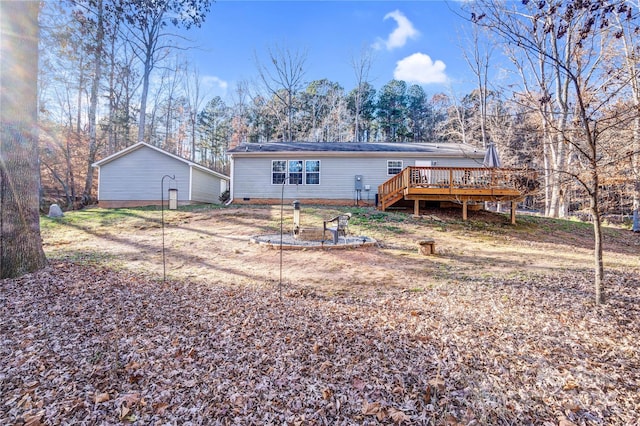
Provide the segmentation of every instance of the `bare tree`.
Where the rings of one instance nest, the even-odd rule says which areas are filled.
[[[276,46],[272,48],[268,48],[270,66],[266,66],[260,63],[256,54],[256,64],[260,78],[267,92],[281,103],[286,113],[287,120],[285,140],[293,141],[293,119],[295,107],[294,103],[295,97],[302,87],[305,72],[306,52],[297,51],[293,51]]]
[[[560,4],[538,3],[525,5],[521,8],[514,3],[512,7],[490,0],[477,2],[471,17],[472,21],[487,28],[521,51],[539,57],[539,64],[549,66],[555,76],[556,88],[564,97],[558,100],[562,105],[560,121],[550,120],[550,116],[543,115],[546,124],[553,127],[557,136],[563,138],[563,144],[571,148],[572,169],[563,171],[579,183],[590,198],[590,210],[594,229],[595,301],[600,304],[605,302],[604,283],[603,248],[600,199],[599,193],[602,170],[610,163],[618,160],[603,154],[603,145],[606,135],[622,123],[629,121],[629,115],[614,108],[619,103],[622,86],[614,86],[612,82],[621,81],[614,76],[620,72],[601,59],[612,34],[609,30],[610,14],[616,7],[611,8],[607,2],[586,2],[578,0]],[[547,34],[549,43],[542,43],[531,34]],[[546,95],[538,100],[540,105],[546,105],[552,100]],[[617,8],[625,8],[624,3],[618,3]],[[548,93],[543,87],[543,93]]]
[[[142,81],[142,90],[140,102],[138,142],[144,140],[147,101],[151,74],[159,61],[165,58],[169,51],[177,49],[177,45],[172,39],[179,38],[174,34],[167,33],[165,29],[168,25],[183,26],[188,29],[193,25],[200,27],[210,9],[210,0],[159,0],[151,2],[146,0],[118,0],[120,9],[124,12],[129,28],[130,39],[136,55],[143,64]]]
[[[194,68],[190,70],[188,66],[186,66],[184,72],[183,87],[186,99],[189,107],[188,111],[189,117],[190,134],[191,150],[191,161],[196,161],[197,135],[198,113],[201,108],[206,94],[202,92],[202,81],[198,69]]]
[[[354,95],[354,134],[353,138],[354,142],[360,142],[360,125],[361,115],[368,87],[369,79],[369,75],[373,61],[373,54],[371,48],[363,48],[359,57],[352,57],[351,60],[352,70],[353,68],[356,83],[356,87],[353,93]]]
[[[39,215],[39,172],[37,123],[38,101],[37,81],[38,75],[39,3],[30,1],[0,1],[0,97],[0,183],[0,278],[13,278],[42,268],[47,265],[40,234]]]
[[[462,49],[463,55],[476,80],[478,90],[479,118],[479,123],[481,131],[481,137],[482,147],[486,148],[488,143],[487,126],[487,121],[488,87],[489,69],[494,45],[490,43],[481,43],[480,38],[480,26],[473,26],[470,38],[464,45],[469,47]]]
[[[96,15],[95,24],[95,39],[93,45],[93,74],[91,78],[90,101],[88,116],[89,136],[89,154],[87,160],[87,171],[83,196],[83,203],[86,204],[90,203],[93,184],[93,163],[95,162],[98,149],[97,136],[97,119],[96,115],[98,103],[99,89],[102,77],[103,54],[105,35],[105,28],[103,0],[95,0],[95,11]]]
[[[625,80],[629,82],[630,90],[630,97],[634,107],[638,112],[634,118],[633,123],[632,143],[630,159],[631,161],[631,177],[633,181],[632,203],[633,215],[633,232],[640,232],[640,119],[640,63],[638,60],[638,49],[640,49],[637,40],[637,23],[626,18],[635,7],[634,16],[640,11],[640,1],[628,2],[629,9],[620,11],[614,14],[616,29],[615,37],[619,42],[623,56],[622,65],[625,71]]]
[[[233,103],[232,108],[232,134],[230,142],[230,149],[241,143],[247,142],[249,130],[249,114],[251,99],[247,81],[242,81],[237,83],[235,91],[232,94]]]

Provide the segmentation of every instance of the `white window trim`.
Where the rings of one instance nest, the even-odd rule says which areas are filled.
[[[390,165],[391,162],[398,163],[399,161],[400,165],[400,172],[402,171],[404,167],[403,164],[403,160],[387,160],[387,176],[394,176],[398,173],[389,173]]]
[[[304,178],[303,176],[304,184],[307,185],[317,186],[321,185],[321,171],[322,169],[321,164],[321,160],[313,160],[309,159],[311,160],[304,160]],[[318,177],[318,183],[316,184],[308,184],[307,181],[307,176],[306,165],[307,161],[318,162],[318,173],[317,171]],[[317,172],[313,172],[311,173],[315,173]]]
[[[286,182],[288,175],[288,161],[286,160],[272,160],[271,162],[270,177],[271,185],[278,186],[282,185],[282,183],[274,183],[273,175],[274,175],[274,164],[276,162],[285,161],[285,168],[284,172],[276,172],[279,173],[284,173],[285,175],[285,182]]]
[[[274,163],[277,162],[283,161],[286,163],[284,172],[276,172],[285,174],[285,181],[287,185],[306,185],[317,186],[321,185],[322,174],[321,172],[322,168],[321,164],[321,160],[309,159],[283,159],[281,160],[271,160],[270,179],[271,185],[276,186],[282,185],[282,183],[274,183],[273,177],[274,173]],[[289,161],[302,161],[302,183],[297,184],[293,183],[293,184],[288,181],[290,172],[289,171]],[[306,167],[307,160],[308,161],[318,162],[319,167],[318,176],[318,184],[308,184],[306,181],[307,174]]]

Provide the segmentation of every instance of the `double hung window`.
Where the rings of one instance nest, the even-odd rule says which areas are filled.
[[[396,175],[402,171],[403,165],[403,161],[401,160],[388,160],[387,163],[387,174],[390,175]]]
[[[272,184],[282,184],[285,182],[287,175],[287,161],[281,160],[272,161]]]
[[[308,185],[320,185],[320,160],[306,160],[305,163],[305,183]]]

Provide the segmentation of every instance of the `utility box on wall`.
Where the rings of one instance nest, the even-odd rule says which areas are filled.
[[[358,191],[362,191],[363,187],[363,176],[361,175],[356,175],[355,178],[355,190]]]

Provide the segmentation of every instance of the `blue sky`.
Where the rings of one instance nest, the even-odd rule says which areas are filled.
[[[188,51],[191,61],[195,63],[211,94],[226,97],[235,87],[238,81],[257,81],[256,54],[263,65],[268,63],[268,48],[278,47],[307,53],[304,81],[308,82],[324,78],[340,83],[348,91],[355,87],[355,76],[351,61],[359,57],[363,48],[371,48],[374,58],[369,77],[370,82],[378,89],[395,78],[422,85],[428,94],[457,92],[464,86],[472,87],[472,76],[461,52],[466,23],[451,10],[457,8],[457,2],[432,1],[245,1],[217,0],[201,29],[190,30],[188,35],[200,49]]]

